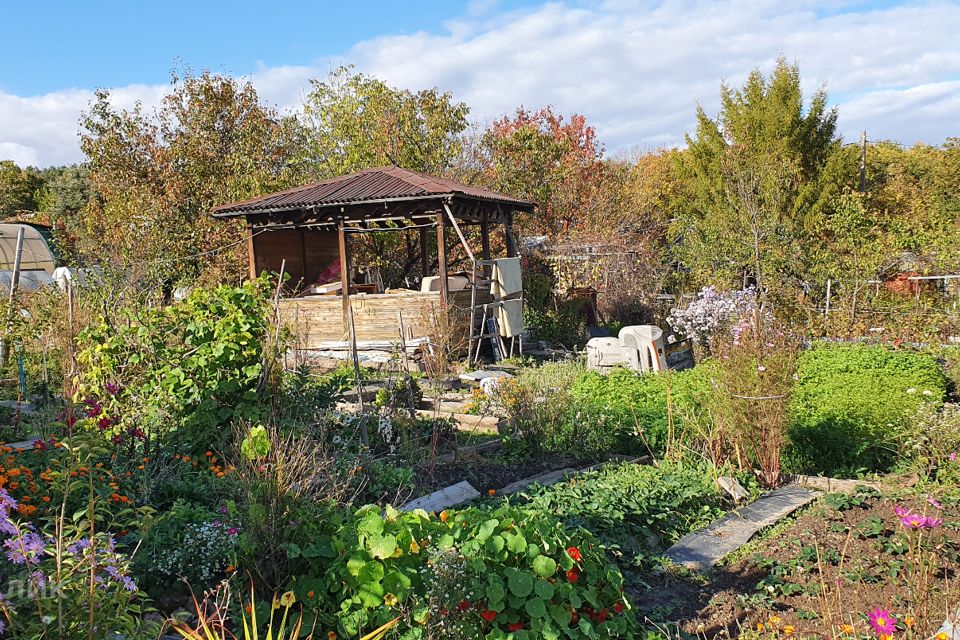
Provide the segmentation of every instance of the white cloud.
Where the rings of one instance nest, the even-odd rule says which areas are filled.
[[[684,132],[692,128],[697,103],[716,113],[721,80],[738,85],[754,66],[769,71],[779,54],[798,62],[808,94],[825,83],[841,113],[840,126],[849,139],[866,127],[871,138],[940,143],[947,135],[958,135],[955,114],[960,110],[960,42],[954,33],[960,22],[960,3],[925,2],[873,9],[822,0],[779,2],[775,0],[673,0],[653,1],[619,0],[549,3],[533,9],[505,12],[486,0],[476,0],[464,15],[448,23],[443,34],[386,35],[359,43],[340,57],[310,66],[256,67],[249,76],[266,99],[284,108],[297,108],[308,88],[308,78],[321,77],[338,64],[351,62],[393,84],[412,89],[435,86],[452,91],[471,106],[474,117],[482,121],[513,110],[519,103],[533,108],[550,103],[564,113],[583,112],[610,150],[682,143]],[[73,89],[36,97],[19,97],[0,93],[0,157],[10,156],[22,163],[55,164],[79,159],[76,119],[92,97],[92,91]],[[116,101],[126,105],[138,98],[151,105],[160,99],[164,86],[132,86],[115,91]]]

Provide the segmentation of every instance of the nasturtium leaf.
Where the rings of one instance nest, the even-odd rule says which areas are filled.
[[[363,565],[357,574],[357,578],[362,586],[375,585],[379,586],[384,577],[384,568],[383,564],[377,561],[370,561]]]
[[[516,596],[522,598],[528,596],[532,591],[534,582],[533,578],[530,574],[519,571],[509,578],[508,586],[511,593]]]
[[[405,597],[411,586],[411,580],[405,573],[398,571],[392,571],[383,577],[383,585],[385,590],[396,595],[401,598]]]
[[[480,525],[476,535],[476,539],[481,542],[484,542],[492,535],[499,523],[498,519],[489,519],[480,524]]]
[[[355,554],[348,559],[347,564],[347,569],[351,576],[357,576],[368,560],[368,558],[361,554]]]
[[[509,534],[506,536],[508,549],[511,553],[518,554],[523,553],[527,547],[526,541],[522,533],[518,533],[514,534]]]
[[[485,546],[488,550],[493,552],[498,553],[504,549],[505,543],[504,538],[499,535],[492,535],[486,542]]]
[[[486,587],[486,594],[488,601],[488,606],[495,603],[502,602],[506,595],[502,584],[492,583]]]
[[[545,602],[539,598],[534,598],[527,601],[524,608],[529,615],[534,618],[542,618],[546,617],[547,613]]]
[[[535,573],[540,576],[546,578],[550,577],[556,573],[557,564],[553,559],[543,555],[539,555],[533,559],[532,566]]]
[[[397,548],[397,542],[395,537],[391,533],[376,537],[371,537],[369,541],[369,548],[371,553],[375,558],[384,559],[392,556]]]
[[[572,613],[560,605],[551,605],[549,609],[551,616],[556,623],[562,627],[568,627],[572,619]]]
[[[535,592],[537,595],[545,600],[549,600],[554,597],[555,589],[553,584],[545,580],[538,580],[535,584]]]

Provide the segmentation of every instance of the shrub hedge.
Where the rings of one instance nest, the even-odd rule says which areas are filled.
[[[797,382],[790,404],[792,445],[785,456],[785,464],[793,471],[846,475],[875,470],[887,470],[895,463],[897,455],[896,437],[909,427],[912,418],[924,403],[942,403],[946,392],[946,377],[939,363],[929,354],[903,350],[894,350],[878,345],[845,345],[821,343],[802,353],[798,361]]]

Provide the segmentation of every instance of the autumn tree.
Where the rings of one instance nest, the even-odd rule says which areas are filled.
[[[207,214],[217,204],[254,197],[289,185],[296,177],[288,161],[297,155],[297,122],[262,104],[253,85],[207,72],[198,75],[173,73],[170,91],[158,108],[148,113],[139,104],[129,111],[114,108],[108,92],[102,89],[81,122],[81,148],[88,158],[93,199],[71,222],[69,230],[79,254],[89,262],[110,263],[130,270],[135,277],[147,275],[169,282],[202,274],[218,279],[238,277],[244,270],[242,223],[215,221]]]
[[[741,90],[722,84],[720,115],[714,120],[698,107],[696,133],[687,137],[688,147],[681,156],[679,170],[685,185],[685,195],[677,201],[674,234],[677,256],[696,284],[711,283],[736,286],[752,281],[765,296],[767,291],[801,283],[806,274],[804,253],[817,219],[837,194],[837,186],[824,181],[824,168],[840,145],[836,132],[836,109],[828,109],[826,90],[817,90],[805,109],[798,68],[781,58],[768,79],[757,69],[750,74]]]
[[[434,88],[413,92],[392,87],[380,79],[355,72],[352,67],[340,67],[332,72],[325,81],[311,80],[312,88],[305,101],[304,116],[306,142],[303,159],[304,170],[318,180],[376,166],[395,165],[436,175],[446,175],[452,166],[459,162],[463,152],[463,135],[467,128],[468,107],[462,102],[455,101],[451,93]]]
[[[533,111],[521,107],[510,117],[504,117],[493,122],[484,135],[480,149],[482,155],[479,180],[493,189],[535,201],[540,206],[537,212],[520,220],[523,230],[529,233],[544,233],[554,235],[571,230],[583,220],[597,215],[605,202],[600,189],[607,168],[602,161],[604,150],[597,140],[595,128],[588,125],[584,116],[576,114],[567,119],[549,107]]]

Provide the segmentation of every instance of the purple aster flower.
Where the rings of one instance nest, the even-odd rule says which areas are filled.
[[[36,589],[42,589],[46,586],[47,582],[47,578],[43,572],[38,570],[31,573],[30,575],[33,583]]]
[[[227,533],[232,536],[238,535],[239,531],[237,528],[232,527],[227,529]]]
[[[113,383],[109,382],[104,385],[104,387],[107,393],[112,396],[116,394],[118,390],[118,386]]]
[[[128,576],[124,576],[121,580],[125,589],[131,592],[135,592],[137,589],[136,585],[133,579]]]

